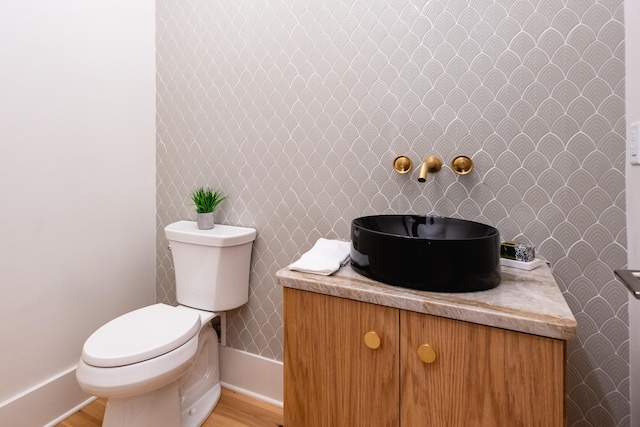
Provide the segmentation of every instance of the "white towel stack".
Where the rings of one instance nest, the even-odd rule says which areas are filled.
[[[310,250],[302,255],[300,259],[290,265],[288,269],[303,272],[324,275],[329,275],[335,272],[349,261],[350,246],[350,242],[320,238]]]

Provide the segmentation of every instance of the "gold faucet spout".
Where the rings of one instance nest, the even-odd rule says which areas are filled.
[[[428,166],[426,161],[424,161],[421,166],[419,171],[418,180],[420,182],[425,182],[428,171]]]
[[[441,169],[442,165],[441,161],[438,157],[432,156],[428,156],[422,164],[419,171],[418,180],[420,182],[426,182],[426,177],[428,173],[433,173],[437,172]]]

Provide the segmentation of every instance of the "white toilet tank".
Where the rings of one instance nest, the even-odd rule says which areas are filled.
[[[239,307],[248,301],[249,278],[252,243],[256,236],[256,229],[216,224],[212,230],[199,230],[195,221],[178,221],[165,227],[165,234],[170,243],[176,278],[176,296],[179,304],[207,311],[225,311]]]

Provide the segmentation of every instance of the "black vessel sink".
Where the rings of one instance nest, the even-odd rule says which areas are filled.
[[[498,230],[491,226],[476,222],[453,218],[410,215],[375,215],[353,219],[351,227],[351,264],[354,270],[367,277],[391,285],[427,291],[448,292],[467,292],[485,290],[497,287],[501,281],[499,255],[500,238]]]

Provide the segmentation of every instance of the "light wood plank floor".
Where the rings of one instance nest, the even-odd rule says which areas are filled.
[[[202,427],[281,427],[283,423],[283,409],[278,407],[230,390],[223,388],[220,400],[213,412],[205,422]],[[106,399],[98,399],[54,427],[101,427],[106,403]]]

